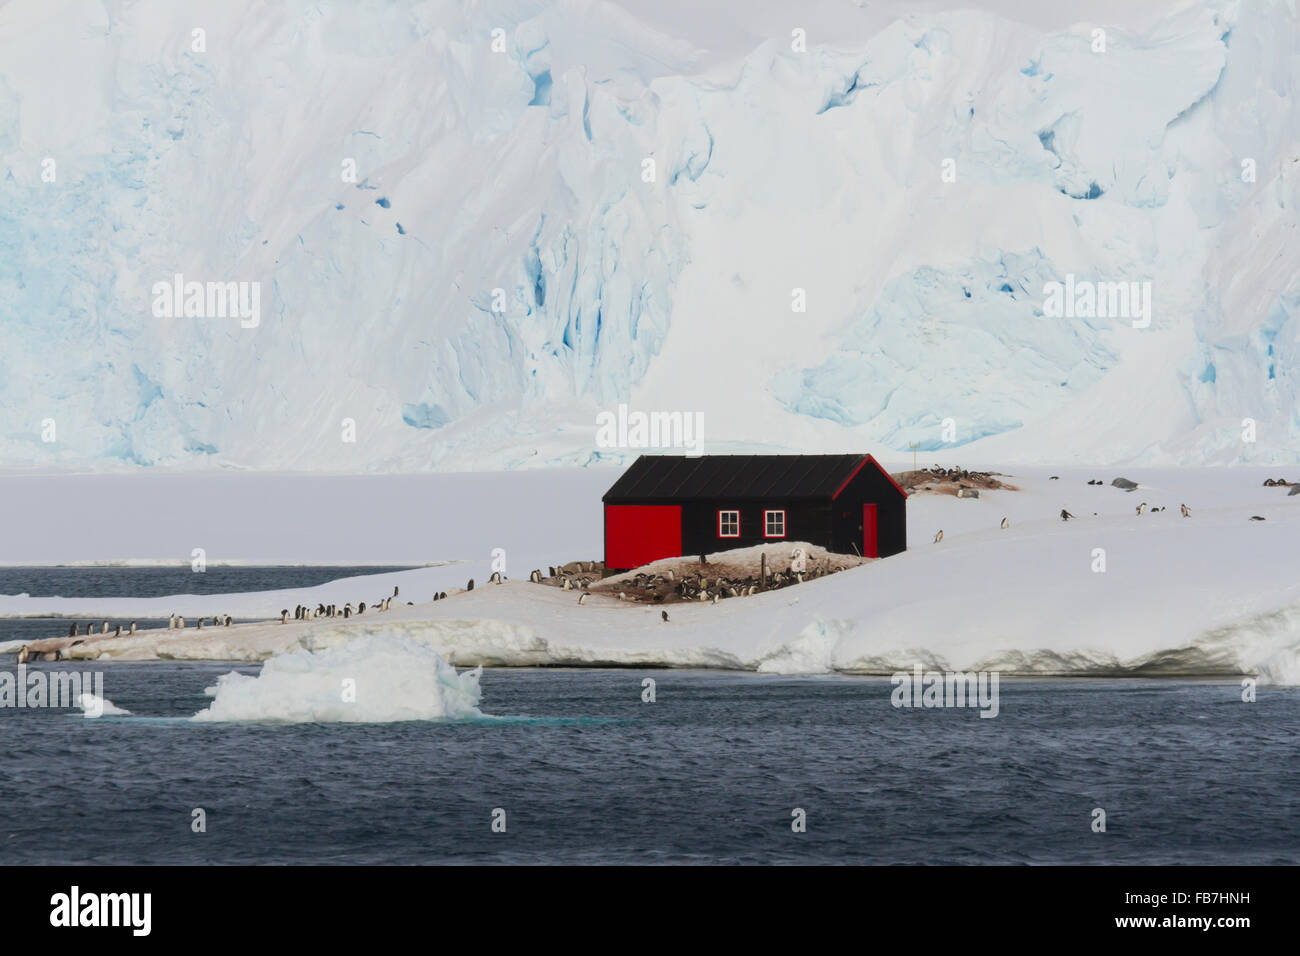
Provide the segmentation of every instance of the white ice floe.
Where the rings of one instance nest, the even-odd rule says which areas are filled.
[[[219,677],[216,685],[205,690],[213,699],[211,706],[194,716],[194,721],[383,722],[474,718],[483,716],[479,710],[481,668],[458,672],[437,652],[426,644],[400,638],[386,640],[363,637],[339,646],[317,650],[304,650],[271,658],[256,677],[232,672]]]
[[[88,719],[98,718],[102,716],[115,716],[130,715],[130,711],[116,706],[109,700],[93,693],[83,693],[78,697],[77,706],[82,709],[84,717]]]

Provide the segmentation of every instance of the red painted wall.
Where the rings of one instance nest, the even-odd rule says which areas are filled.
[[[607,568],[626,569],[635,568],[660,558],[681,556],[681,506],[606,505],[605,510],[605,564]]]

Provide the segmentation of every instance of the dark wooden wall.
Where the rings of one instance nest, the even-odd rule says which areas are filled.
[[[877,506],[879,556],[884,557],[905,551],[907,547],[906,516],[906,499],[887,477],[877,468],[868,464],[850,482],[833,503],[833,550],[839,553],[859,554],[862,544],[862,504],[874,502]]]

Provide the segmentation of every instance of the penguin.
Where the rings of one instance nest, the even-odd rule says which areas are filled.
[[[365,602],[359,602],[358,613],[361,614],[365,612],[367,606]]]
[[[534,569],[530,574],[530,583],[541,583],[541,573],[539,569]]]
[[[1049,480],[1059,480],[1059,476],[1051,476],[1050,475]]]
[[[1147,507],[1147,503],[1143,502],[1137,506],[1136,511],[1137,515],[1140,516],[1143,514],[1145,508]]]
[[[1252,516],[1247,520],[1254,521],[1262,521],[1267,520],[1262,516],[1255,515],[1257,516]]]
[[[719,592],[714,592],[712,596],[712,604],[716,605],[719,600]]]
[[[579,594],[578,605],[583,606],[588,595],[585,591]]]
[[[1004,517],[1001,521],[1000,527],[1005,530],[1009,528],[1009,517]]]
[[[1185,503],[1180,505],[1180,511],[1183,517],[1186,518],[1190,516],[1190,511]]]
[[[500,585],[502,582],[502,578],[500,572],[494,571],[491,575],[489,579],[490,583],[494,583]]]
[[[562,588],[565,592],[571,590],[571,584],[570,580],[567,576],[563,578],[563,583]]]
[[[1070,519],[1075,517],[1065,509],[1061,509],[1060,516],[1062,521],[1067,521]]]
[[[132,635],[136,634],[137,628],[137,621],[131,621],[129,629],[129,633]]]
[[[466,589],[468,591],[472,591],[474,588],[474,581],[471,577],[468,582]]]
[[[178,629],[183,630],[185,626],[185,620],[183,616],[177,616]]]
[[[74,622],[70,628],[68,636],[73,637],[77,636],[77,626]]]
[[[399,587],[395,585],[392,597],[397,597],[399,594]]]
[[[446,592],[439,592],[439,594],[440,600],[444,600],[448,598]]]
[[[288,616],[289,612],[288,609],[282,609],[281,616],[282,614],[281,621],[282,625],[287,623]]]
[[[667,622],[669,621],[669,616],[666,610],[662,610],[661,615],[662,621]]]
[[[204,625],[204,620],[201,616],[197,621],[197,629],[203,629]]]
[[[344,606],[343,613],[343,617],[346,619],[350,619],[352,612],[352,607],[350,603],[349,603]]]
[[[122,625],[117,625],[114,632],[114,637],[122,637]]]
[[[942,541],[944,532],[940,529],[934,538],[934,543],[938,543]]]
[[[109,628],[109,621],[105,620],[102,625],[102,633],[107,635]]]

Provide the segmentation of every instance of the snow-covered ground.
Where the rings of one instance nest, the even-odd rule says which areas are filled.
[[[361,636],[404,636],[436,646],[458,665],[608,664],[724,667],[783,673],[842,671],[889,673],[914,667],[997,670],[1005,674],[1111,675],[1136,673],[1178,675],[1256,674],[1272,683],[1300,683],[1300,496],[1260,485],[1265,477],[1300,478],[1282,469],[1127,469],[1122,473],[1142,486],[1127,493],[1110,486],[1113,471],[1023,468],[1009,478],[1022,490],[984,492],[979,500],[916,494],[909,500],[909,552],[801,585],[715,605],[672,605],[665,623],[659,606],[635,605],[593,594],[581,608],[575,594],[525,582],[532,566],[601,553],[590,528],[540,550],[511,557],[509,582],[487,585],[488,560],[336,582],[300,591],[147,599],[0,598],[0,614],[138,617],[205,614],[272,615],[297,603],[373,601],[400,585],[401,597],[390,612],[350,620],[149,633],[83,648],[126,660],[160,657],[259,660],[286,650],[339,646]],[[536,498],[546,500],[546,472],[533,472]],[[1167,511],[1135,515],[1139,502]],[[471,575],[478,581],[473,592],[456,593]],[[435,590],[449,591],[449,600],[429,603]],[[1078,517],[1061,522],[1062,507]]]

